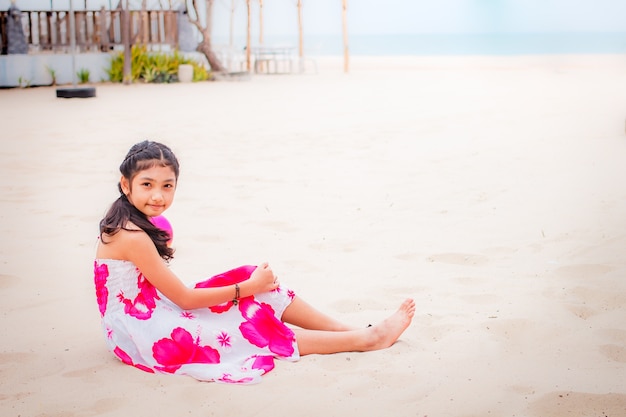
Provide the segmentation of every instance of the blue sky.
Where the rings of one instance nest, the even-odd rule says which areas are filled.
[[[626,32],[626,0],[348,0],[348,28],[350,34],[409,33],[474,33],[583,32]],[[304,5],[304,34],[341,34],[341,0],[302,0]],[[264,0],[264,30],[266,35],[289,35],[297,33],[297,17],[296,0]],[[231,0],[215,0],[215,30],[217,34],[228,36]],[[245,31],[245,0],[236,0],[236,11],[235,34],[242,35]],[[17,5],[22,8],[50,8],[50,0],[17,0]],[[258,34],[258,0],[252,0],[254,11],[253,31]],[[87,0],[88,7],[98,7],[102,4],[108,6],[109,0]],[[54,7],[68,7],[69,0],[52,0]],[[0,9],[6,10],[11,0],[0,0]],[[74,0],[74,8],[82,8],[85,0]],[[140,0],[130,0],[132,4],[141,4]],[[159,0],[149,0],[155,4],[159,4]],[[117,0],[111,0],[112,5],[117,5]],[[170,0],[160,0],[165,5]]]

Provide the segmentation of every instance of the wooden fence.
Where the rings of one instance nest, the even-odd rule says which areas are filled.
[[[103,8],[99,10],[75,11],[75,19],[76,45],[78,51],[89,52],[107,51],[123,46],[122,39],[122,13],[121,9],[107,10]],[[29,52],[42,52],[65,53],[70,52],[70,17],[68,11],[36,11],[22,11],[22,24],[29,48]],[[129,12],[130,16],[131,44],[141,44],[154,47],[168,46],[173,49],[178,46],[178,36],[177,11],[171,10],[134,10]],[[7,25],[8,11],[0,11],[0,23],[1,53],[6,55],[7,47]]]

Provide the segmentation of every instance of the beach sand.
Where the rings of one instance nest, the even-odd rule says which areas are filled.
[[[352,58],[350,74],[343,74],[340,58],[318,58],[318,74],[283,76],[257,75],[246,81],[163,85],[97,85],[96,99],[56,99],[54,88],[0,90],[0,169],[3,177],[0,200],[0,416],[294,416],[614,417],[626,415],[626,58],[619,56],[565,56]],[[171,267],[186,283],[241,265],[269,261],[284,283],[321,310],[360,327],[387,317],[405,297],[415,297],[418,307],[413,324],[389,350],[304,357],[297,363],[280,362],[254,387],[199,382],[187,377],[149,374],[122,364],[106,350],[95,298],[92,269],[98,222],[117,194],[118,166],[130,145],[146,138],[167,142],[179,156],[182,169],[176,201],[166,215],[174,227],[176,255]]]

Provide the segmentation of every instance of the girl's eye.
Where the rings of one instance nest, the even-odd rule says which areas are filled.
[[[147,187],[149,187],[151,184],[147,182],[146,182],[142,184],[142,186]]]

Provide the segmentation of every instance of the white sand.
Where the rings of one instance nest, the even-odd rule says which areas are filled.
[[[57,100],[54,88],[0,90],[0,167],[2,174],[0,207],[0,416],[444,416],[613,417],[626,415],[626,58],[619,56],[548,56],[487,58],[352,58],[350,75],[343,74],[340,59],[319,59],[319,75],[253,77],[251,81],[168,85],[98,85],[95,100]],[[98,221],[116,195],[117,167],[129,147],[144,137],[164,141],[177,152],[183,168],[176,202],[166,215],[174,225],[177,257],[171,267],[187,282],[242,264],[269,260],[284,282],[313,304],[347,322],[362,326],[388,316],[407,295],[418,300],[415,322],[392,348],[374,353],[303,357],[298,363],[280,362],[260,385],[241,387],[199,382],[185,377],[148,374],[124,365],[106,351],[94,295],[92,263]]]

